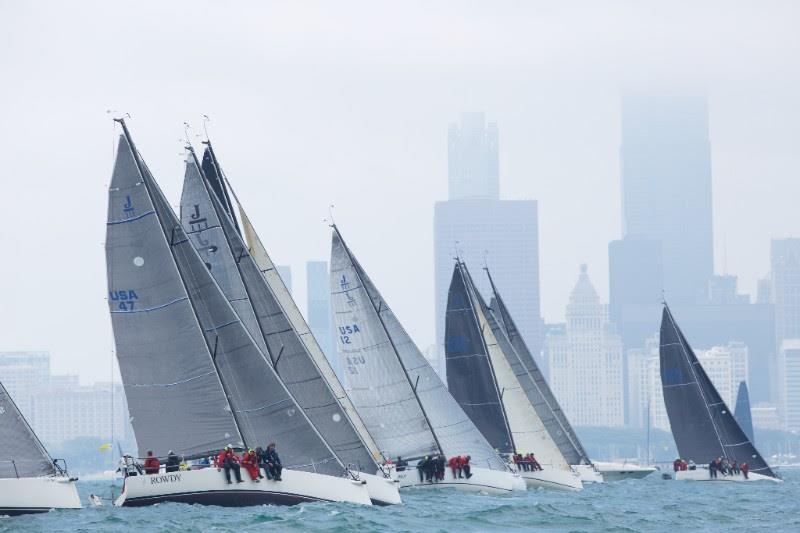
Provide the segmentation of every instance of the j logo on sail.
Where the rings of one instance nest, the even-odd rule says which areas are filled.
[[[135,211],[135,209],[132,203],[131,197],[128,195],[124,204],[123,205],[123,211],[125,214],[127,218],[129,218],[133,216]]]

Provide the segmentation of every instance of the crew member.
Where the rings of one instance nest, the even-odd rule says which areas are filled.
[[[749,479],[748,474],[749,470],[749,466],[746,462],[742,462],[740,466],[740,470],[743,475],[745,479]]]
[[[466,477],[468,479],[472,477],[470,464],[471,456],[467,455],[465,456],[460,456],[459,464],[461,469]]]
[[[165,465],[165,470],[167,473],[179,471],[180,467],[180,459],[171,449],[168,453],[167,459]]]
[[[244,456],[242,460],[241,465],[249,474],[252,481],[256,482],[260,481],[259,465],[258,458],[254,450],[250,449]]]
[[[276,449],[276,444],[273,442],[268,445],[266,452],[266,461],[268,468],[268,472],[269,476],[276,481],[282,481],[281,475],[282,471],[282,465]]]
[[[445,455],[441,454],[436,458],[435,469],[435,476],[437,481],[441,481],[445,479],[444,478],[446,461]]]
[[[536,459],[533,453],[529,453],[527,457],[532,471],[539,471],[543,470],[543,469]]]
[[[452,456],[448,462],[448,465],[451,470],[453,474],[453,478],[462,478],[462,470],[460,465],[460,461],[458,456]]]
[[[160,462],[158,458],[154,456],[154,452],[151,450],[147,450],[147,457],[144,462],[144,468],[145,474],[158,474],[160,469]]]
[[[400,456],[397,457],[396,467],[396,471],[398,472],[405,471],[409,463]]]
[[[419,460],[416,467],[418,471],[420,482],[421,484],[424,480],[424,474],[427,468],[427,463],[430,457],[426,456]]]
[[[240,458],[234,453],[231,445],[227,445],[224,450],[221,451],[217,459],[218,471],[224,468],[227,483],[231,484],[230,472],[233,470],[238,484],[242,482],[240,470]]]
[[[708,466],[710,478],[714,479],[717,478],[717,465],[716,460],[712,460],[709,464],[709,466]]]

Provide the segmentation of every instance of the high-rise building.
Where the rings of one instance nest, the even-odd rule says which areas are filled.
[[[468,199],[499,199],[499,172],[498,131],[497,124],[493,122],[487,124],[483,113],[462,113],[459,122],[450,125],[448,135],[449,200]]]
[[[37,390],[43,386],[48,384],[50,376],[50,353],[43,351],[11,351],[7,352],[0,352],[0,380],[13,399],[15,403],[27,419],[31,413],[31,400]]]
[[[538,215],[536,202],[524,200],[513,201],[499,200],[498,128],[495,122],[486,123],[484,113],[462,113],[459,124],[450,124],[448,136],[448,156],[449,200],[435,204],[434,231],[436,339],[439,354],[443,352],[445,313],[448,290],[456,255],[470,265],[490,265],[495,282],[531,351],[538,356],[541,348],[541,332],[538,247]],[[480,272],[475,278],[477,287],[485,296],[491,292],[487,277]]]
[[[456,254],[469,265],[488,265],[491,269],[492,277],[533,354],[538,355],[541,347],[541,332],[539,278],[537,202],[533,201],[479,200],[451,200],[436,203],[434,216],[435,300],[437,344],[443,348],[447,295]],[[474,277],[477,288],[486,296],[492,293],[487,276],[482,272],[476,272]]]
[[[702,299],[708,279],[713,273],[713,251],[710,141],[707,98],[703,93],[675,92],[629,91],[622,98],[621,182],[622,186],[622,233],[624,238],[631,237],[660,241],[661,245],[664,287],[667,299],[673,303],[691,303]]]
[[[588,276],[586,265],[582,265],[578,280],[570,295],[566,313],[565,334],[549,333],[545,341],[545,352],[548,359],[550,386],[570,421],[576,426],[622,426],[624,422],[622,339],[610,329],[607,306],[602,304]]]
[[[778,367],[780,379],[780,407],[779,411],[782,415],[784,429],[790,431],[800,430],[800,339],[786,339],[782,342],[778,359]]]
[[[308,261],[306,265],[307,277],[307,307],[308,325],[325,355],[339,379],[343,380],[332,329],[332,324],[330,294],[330,279],[328,273],[328,263],[324,261]]]
[[[774,239],[771,243],[771,294],[775,307],[775,317],[776,339],[778,347],[785,339],[800,339],[800,238],[789,238],[787,239]]]
[[[277,271],[283,282],[290,294],[292,293],[292,279],[291,266],[287,265],[276,265]]]

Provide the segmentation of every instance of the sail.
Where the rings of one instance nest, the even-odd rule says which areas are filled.
[[[383,463],[383,457],[380,450],[338,378],[287,288],[242,206],[238,204],[243,229],[250,251],[251,256],[260,270],[263,277],[286,315],[289,322],[311,357],[330,388],[334,396],[361,438],[370,455],[377,462]]]
[[[526,393],[541,420],[547,429],[551,437],[568,463],[574,465],[592,463],[578,437],[556,399],[508,310],[487,269],[487,273],[493,293],[493,297],[490,304],[492,316],[496,319],[526,370],[532,384],[526,388]]]
[[[35,477],[51,475],[55,474],[54,463],[1,382],[0,384],[0,478]]]
[[[152,195],[161,196],[160,191],[127,136],[122,135],[119,141],[109,194],[106,248],[108,299],[118,361],[126,395],[130,416],[141,456],[150,450],[163,457],[170,450],[189,456],[207,453],[229,444],[242,445],[243,441],[234,419],[187,289],[171,250],[181,239],[156,210]]]
[[[442,381],[421,353],[363,268],[343,241],[338,229],[334,227],[331,276],[334,296],[337,302],[334,306],[336,323],[339,328],[339,344],[342,356],[350,364],[344,365],[351,387],[361,389],[370,385],[369,376],[374,373],[405,384],[414,396],[441,451],[447,456],[470,455],[474,465],[501,470],[507,467],[451,395]],[[383,333],[390,342],[378,357],[367,350],[358,350],[358,345],[367,328]],[[386,408],[371,409],[373,423],[380,426]],[[362,314],[356,314],[355,308],[363,302]],[[381,396],[377,405],[386,404],[388,398]],[[419,452],[409,453],[408,457],[421,456]],[[375,368],[362,368],[374,364]],[[340,268],[334,271],[334,264]],[[357,333],[354,326],[360,326]]]
[[[746,382],[742,381],[739,385],[734,416],[736,420],[750,441],[754,444],[754,435],[751,411],[748,388]]]
[[[675,321],[666,303],[662,315],[660,335],[660,371],[665,404],[671,428],[680,456],[686,460],[692,460],[699,464],[707,463],[719,457],[748,463],[750,471],[772,477],[776,476],[745,434],[711,382]]]
[[[202,172],[211,188],[214,192],[222,205],[224,210],[232,220],[237,232],[241,233],[227,188],[224,183],[224,175],[209,141],[206,141],[207,148],[205,149],[202,160]]]
[[[462,264],[462,274],[466,281],[474,310],[478,320],[494,373],[516,449],[518,453],[534,452],[541,464],[566,470],[571,470],[569,465],[550,435],[530,400],[534,395],[535,384],[516,352],[475,286],[466,265]]]
[[[250,334],[268,358],[260,361],[259,367],[251,370],[261,374],[260,386],[281,387],[281,382],[304,412],[309,424],[313,425],[343,464],[351,464],[374,473],[377,464],[347,416],[264,278],[219,198],[207,184],[192,155],[187,161],[181,205],[182,221],[195,247]],[[283,461],[292,461],[293,454],[301,452],[305,446],[302,434],[284,436],[281,441]],[[259,394],[254,390],[243,394]]]
[[[494,448],[501,453],[514,453],[515,447],[487,349],[472,301],[467,281],[462,272],[461,263],[457,261],[449,288],[446,312],[445,331],[446,371],[449,391],[469,417]]]

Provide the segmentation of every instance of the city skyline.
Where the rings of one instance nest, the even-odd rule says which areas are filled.
[[[436,342],[431,218],[435,201],[447,199],[447,126],[466,111],[483,111],[498,127],[501,200],[536,200],[538,208],[541,312],[546,322],[561,322],[576,267],[588,262],[601,300],[607,301],[608,242],[620,237],[621,88],[649,80],[678,88],[689,79],[708,93],[712,169],[714,256],[717,274],[737,274],[741,292],[755,296],[757,281],[768,274],[770,241],[798,234],[791,201],[800,194],[798,138],[800,72],[788,58],[796,56],[795,6],[767,11],[712,2],[707,5],[653,10],[632,6],[613,16],[598,7],[552,7],[552,12],[515,12],[505,4],[489,7],[444,4],[432,10],[413,4],[401,13],[368,13],[354,3],[320,11],[310,18],[300,7],[253,7],[253,20],[267,20],[267,25],[230,31],[230,21],[209,6],[202,14],[191,5],[150,6],[128,13],[130,26],[117,24],[117,12],[106,6],[51,6],[48,18],[35,6],[13,4],[0,24],[7,39],[35,39],[42,46],[19,49],[1,57],[9,77],[20,81],[0,88],[9,108],[0,127],[0,163],[13,187],[10,201],[0,216],[0,234],[10,258],[0,266],[0,289],[6,309],[0,312],[2,349],[49,349],[58,373],[75,367],[88,382],[105,379],[112,342],[105,302],[102,234],[114,134],[107,109],[132,113],[130,127],[170,200],[177,204],[184,120],[191,122],[193,135],[202,130],[202,113],[212,117],[208,126],[228,176],[275,260],[300,273],[306,260],[328,256],[328,205],[335,204],[334,215],[420,347]],[[216,14],[219,24],[187,55],[180,35]],[[151,38],[133,50],[131,27],[147,23]],[[381,31],[380,54],[361,45]],[[164,81],[154,87],[139,74],[153,71]],[[569,32],[553,31],[553,19],[568,20]],[[714,25],[720,9],[729,14],[731,25]],[[160,15],[173,11],[182,13],[177,26]],[[306,302],[303,284],[296,282],[295,299]],[[53,80],[74,80],[53,92]],[[69,216],[69,224],[54,224],[54,216]],[[311,33],[294,31],[300,19]],[[742,30],[754,38],[741,44]],[[78,65],[64,57],[83,57]]]

